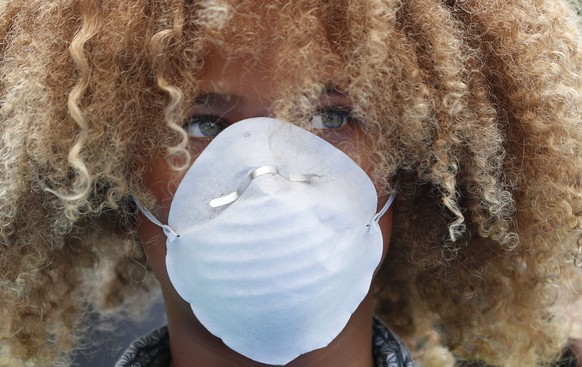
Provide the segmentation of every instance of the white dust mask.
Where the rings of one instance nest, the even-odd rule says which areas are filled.
[[[377,194],[371,179],[351,158],[324,140],[299,127],[272,118],[253,118],[233,124],[218,135],[198,157],[179,185],[172,201],[167,225],[163,225],[148,212],[142,209],[148,218],[163,228],[168,238],[166,264],[170,280],[180,296],[190,304],[194,314],[205,327],[233,350],[255,361],[275,365],[283,365],[303,354],[326,346],[343,330],[351,316],[369,291],[373,275],[381,259],[384,241],[377,222],[393,201],[393,195],[377,214]]]

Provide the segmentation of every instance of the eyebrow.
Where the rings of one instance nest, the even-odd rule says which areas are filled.
[[[237,95],[231,94],[224,94],[213,92],[207,92],[199,94],[194,100],[193,103],[194,106],[200,106],[216,108],[230,108],[237,104],[240,101],[241,97]],[[344,96],[347,94],[343,92],[335,85],[329,84],[325,86],[322,96],[334,96],[332,95]]]
[[[236,95],[230,94],[223,94],[212,92],[204,93],[199,95],[194,99],[193,104],[195,106],[202,106],[220,108],[229,108],[238,103],[241,97]]]

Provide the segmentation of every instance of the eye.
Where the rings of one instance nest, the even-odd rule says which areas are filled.
[[[310,122],[312,127],[319,129],[334,129],[339,128],[351,120],[352,120],[351,111],[343,108],[337,107],[330,107],[321,110],[316,114],[312,118]]]
[[[211,115],[196,115],[187,120],[184,127],[189,136],[194,137],[215,137],[223,130],[228,126],[228,123],[223,119],[217,116]]]

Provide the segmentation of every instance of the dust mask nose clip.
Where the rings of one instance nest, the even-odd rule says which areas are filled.
[[[317,177],[317,175],[301,174],[294,173],[286,174],[282,172],[275,166],[265,165],[252,170],[249,174],[249,180],[243,188],[221,197],[211,200],[209,204],[212,208],[216,208],[222,206],[230,204],[237,200],[251,182],[253,180],[260,176],[268,174],[273,175],[278,175],[284,178],[290,182],[308,182]]]
[[[161,223],[136,200],[136,204],[148,219],[162,228],[167,237],[166,267],[171,283],[182,298],[189,303],[195,316],[205,328],[235,351],[258,362],[274,365],[284,365],[301,355],[326,346],[338,336],[369,291],[372,279],[383,253],[383,238],[378,222],[393,202],[394,195],[377,211],[378,199],[375,187],[368,175],[347,155],[321,138],[292,124],[269,118],[253,118],[232,124],[211,141],[183,177],[172,199],[167,225]]]

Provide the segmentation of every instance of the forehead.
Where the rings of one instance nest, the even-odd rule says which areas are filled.
[[[309,66],[311,77],[306,73],[294,72],[291,65],[286,65],[285,58],[280,59],[280,50],[275,49],[270,52],[265,52],[259,55],[249,54],[232,55],[226,50],[219,48],[215,45],[210,45],[203,57],[203,67],[198,78],[200,90],[206,92],[214,92],[226,95],[231,94],[243,95],[248,94],[263,94],[267,91],[273,93],[289,87],[301,88],[304,84],[315,83],[323,85],[336,87],[338,83],[334,79],[338,67],[328,62],[314,61]]]
[[[236,55],[229,54],[227,49],[219,48],[211,43],[208,47],[203,57],[203,68],[199,76],[200,86],[202,90],[223,93],[230,91],[240,91],[251,90],[264,87],[276,82],[274,76],[275,72],[275,68],[272,62],[272,55],[265,54],[260,57],[248,54]]]
[[[210,23],[200,29],[206,46],[202,54],[203,67],[198,79],[213,90],[220,90],[223,86],[236,87],[228,84],[228,80],[236,80],[247,85],[268,82],[270,87],[277,89],[281,83],[288,85],[308,84],[313,82],[337,85],[343,84],[330,79],[339,79],[339,72],[348,60],[337,51],[336,32],[326,25],[331,22],[317,5],[303,5],[297,8],[293,6],[281,6],[276,4],[260,5],[256,2],[232,4],[232,13],[225,18],[217,30]],[[333,22],[337,27],[337,19]]]

